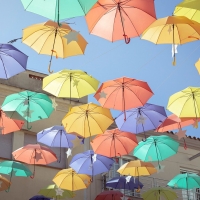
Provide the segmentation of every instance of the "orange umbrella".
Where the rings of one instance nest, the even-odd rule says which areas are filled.
[[[152,23],[156,20],[156,17],[154,5],[154,0],[99,0],[93,7],[86,15],[86,19],[90,33],[104,38],[108,40],[114,42],[112,41],[120,40],[124,38],[127,45],[130,41],[130,37],[137,37]]]
[[[34,166],[34,170],[32,178],[33,176],[34,178],[35,170],[35,165],[46,165],[53,162],[57,161],[57,158],[55,153],[49,148],[45,146],[42,146],[38,144],[29,144],[25,146],[18,149],[12,153],[13,156],[15,160],[29,164],[33,164]]]
[[[6,114],[2,111],[4,110],[0,110],[0,133],[2,134],[6,134],[16,131],[21,130],[24,124],[24,121],[13,119],[10,118],[6,116]]]
[[[9,180],[4,177],[0,175],[0,191],[8,190],[10,188],[11,182]]]
[[[138,80],[126,77],[122,77],[117,79],[108,81],[102,84],[94,96],[100,103],[103,107],[110,108],[118,110],[122,110],[125,113],[124,111],[133,108],[139,107],[144,105],[153,94],[153,93],[146,81],[145,82]],[[126,121],[126,117],[125,115],[125,119]]]
[[[91,143],[91,145],[93,149],[96,154],[100,154],[109,157],[114,157],[118,156],[125,155],[129,154],[138,144],[135,134],[130,133],[121,131],[118,129],[114,129],[112,130],[108,130],[104,132],[106,133],[97,136]]]

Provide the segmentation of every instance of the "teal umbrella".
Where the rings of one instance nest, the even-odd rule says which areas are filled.
[[[29,90],[18,93],[12,94],[6,97],[2,105],[1,109],[6,112],[7,111],[13,111],[13,113],[18,112],[27,122],[27,128],[29,129],[32,128],[28,126],[28,123],[31,122],[47,118],[50,116],[54,109],[52,105],[52,100],[46,95],[42,93],[38,93],[30,91],[27,91]]]
[[[77,17],[86,15],[88,12],[97,1],[98,0],[21,0],[25,10],[41,15],[54,21],[59,22],[59,20],[64,20],[62,19]]]
[[[190,173],[185,173],[183,174],[179,174],[172,179],[167,185],[172,188],[175,189],[186,189],[187,191],[188,200],[189,200],[188,188],[189,189],[200,188],[200,176],[196,175],[198,174]]]
[[[159,162],[160,161],[164,160],[176,154],[178,150],[179,145],[180,144],[170,137],[165,135],[160,135],[162,136],[151,136],[144,141],[139,142],[138,146],[134,149],[133,155],[141,160],[145,162],[154,161],[158,161],[158,162],[159,170],[161,166]]]

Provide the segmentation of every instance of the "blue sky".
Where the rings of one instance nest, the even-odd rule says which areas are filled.
[[[53,58],[52,65],[52,69],[56,72],[66,68],[71,69],[80,69],[86,71],[101,82],[102,82],[124,76],[142,80],[148,82],[155,95],[148,102],[166,107],[170,95],[183,89],[189,86],[200,87],[200,78],[194,64],[200,57],[200,42],[198,41],[178,46],[177,63],[176,67],[172,65],[171,45],[156,45],[147,41],[136,38],[132,38],[129,44],[125,44],[123,40],[113,43],[93,35],[89,34],[86,22],[83,16],[69,20],[72,28],[80,32],[87,41],[88,45],[85,52],[85,55],[72,57],[64,59],[59,59]],[[33,24],[45,22],[47,19],[41,16],[28,12],[24,10],[20,0],[7,0],[1,2],[0,22],[1,26],[0,35],[0,43],[6,43],[12,39],[22,37],[22,29]],[[40,55],[20,41],[14,43],[14,45],[29,56],[28,63],[28,69],[48,74],[49,55]],[[156,14],[158,19],[172,14],[175,7],[182,0],[169,0],[165,1],[159,0],[155,0]],[[195,129],[192,127],[188,129],[187,134],[190,135],[200,137],[199,129]],[[96,102],[92,95],[88,97],[90,102]],[[116,116],[116,111],[112,113]]]

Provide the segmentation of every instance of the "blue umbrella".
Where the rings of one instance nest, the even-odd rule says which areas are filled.
[[[115,121],[117,125],[120,130],[129,132],[137,134],[143,132],[145,136],[145,131],[153,130],[157,128],[167,117],[164,107],[152,104],[147,103],[142,107],[140,107],[132,109],[126,111],[126,121],[124,121],[124,113],[121,113],[115,120]]]
[[[42,195],[37,195],[35,196],[34,196],[28,200],[49,200],[51,199]]]
[[[91,150],[88,150],[88,151],[75,155],[72,159],[69,166],[74,169],[77,173],[90,175],[92,176],[103,173],[109,171],[112,166],[114,162],[115,161],[111,158],[97,154],[93,153],[95,152]]]

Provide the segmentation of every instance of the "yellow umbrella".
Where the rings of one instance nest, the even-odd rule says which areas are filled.
[[[64,169],[58,172],[54,178],[53,177],[53,181],[59,188],[67,190],[74,191],[84,189],[88,187],[90,185],[91,181],[91,177],[87,175],[83,174],[78,174],[71,168],[67,169]]]
[[[174,15],[179,16],[184,16],[188,18],[198,22],[200,23],[200,4],[199,0],[184,0],[184,1],[177,5],[174,11]]]
[[[71,29],[70,26],[64,23],[59,24],[55,22],[51,21],[47,21],[47,22],[39,24],[36,24],[28,27],[23,30],[23,36],[22,41],[33,49],[40,54],[42,54],[51,55],[50,64],[51,66],[52,55],[56,56],[56,58],[60,57],[61,58],[65,58],[71,56],[79,55],[84,54],[84,53],[87,43],[83,37],[77,32]]]
[[[0,191],[8,190],[10,188],[11,182],[9,180],[4,177],[0,175]]]
[[[176,115],[180,118],[196,118],[196,129],[198,126],[198,118],[200,118],[200,88],[196,87],[189,87],[185,89],[172,95],[169,99],[167,107],[167,109]]]
[[[173,54],[174,60],[173,65],[177,64],[176,63],[175,56],[176,48],[175,44],[176,45],[182,44],[190,42],[195,41],[200,38],[200,24],[183,16],[171,16],[163,18],[157,20],[150,25],[143,33],[141,38],[152,42],[156,44],[173,44]]]
[[[196,70],[197,68],[199,75],[200,73],[200,58],[195,64]]]
[[[74,132],[81,136],[85,138],[95,135],[103,133],[113,122],[113,119],[109,109],[105,108],[102,107],[92,103],[88,103],[90,104],[86,104],[79,106],[73,107],[70,112],[68,112],[66,116],[63,118],[62,123],[68,133]]]

